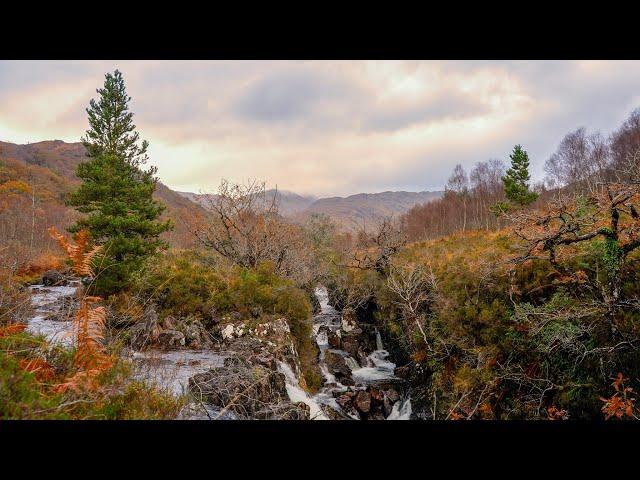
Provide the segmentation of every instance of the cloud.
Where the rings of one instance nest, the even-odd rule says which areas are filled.
[[[475,162],[494,157],[506,159],[513,145],[520,142],[531,153],[533,178],[542,178],[544,162],[567,132],[581,126],[608,134],[620,124],[632,109],[640,105],[640,62],[596,61],[107,61],[0,61],[0,139],[21,142],[58,138],[76,142],[87,128],[85,108],[103,82],[104,74],[117,68],[124,73],[136,125],[151,145],[151,162],[159,167],[160,180],[182,190],[215,189],[222,177],[236,182],[257,177],[286,190],[321,195],[339,195],[395,189],[417,190],[442,188],[456,162],[470,170]]]

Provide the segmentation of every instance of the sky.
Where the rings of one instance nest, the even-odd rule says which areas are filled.
[[[88,127],[85,109],[103,83],[105,73],[118,69],[123,73],[137,130],[150,144],[150,164],[157,166],[161,181],[177,191],[215,192],[222,178],[240,183],[253,179],[265,181],[268,186],[314,196],[348,195],[361,192],[441,190],[457,162],[469,171],[476,162],[496,158],[507,161],[514,144],[520,144],[529,152],[533,180],[542,180],[544,161],[554,152],[564,135],[579,127],[609,135],[640,103],[640,61],[0,61],[0,140],[21,144],[46,140],[78,141]]]

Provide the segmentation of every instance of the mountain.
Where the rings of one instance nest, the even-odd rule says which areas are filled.
[[[275,195],[277,195],[277,201],[280,214],[284,216],[291,216],[300,213],[313,204],[316,198],[311,196],[305,196],[282,190],[270,189],[265,191],[266,195],[271,199]],[[177,191],[179,194],[193,202],[198,204],[205,208],[209,208],[209,204],[217,198],[218,194],[203,193],[183,192]]]
[[[377,221],[383,217],[392,216],[397,216],[407,211],[417,204],[422,204],[441,197],[444,192],[436,191],[411,192],[401,191],[386,191],[378,193],[362,193],[344,197],[334,197],[319,199],[307,208],[304,212],[305,217],[312,214],[325,214],[331,217],[340,225],[350,230],[357,230],[364,224]]]
[[[302,222],[313,214],[325,214],[331,217],[338,225],[347,230],[357,230],[364,224],[375,222],[384,217],[391,216],[397,216],[407,211],[417,204],[423,204],[441,197],[444,192],[438,191],[411,192],[401,191],[390,191],[369,194],[365,193],[356,194],[346,197],[335,197],[316,199],[310,196],[304,196],[291,192],[278,190],[277,194],[280,214]],[[216,194],[198,194],[190,192],[177,192],[190,200],[207,208],[208,202],[215,199]],[[267,190],[268,195],[273,195],[276,190]]]
[[[40,198],[43,209],[43,225],[50,219],[52,225],[64,218],[60,214],[55,218],[46,216],[49,210],[66,210],[63,223],[68,224],[74,218],[75,210],[65,206],[65,198],[79,184],[79,180],[75,175],[76,166],[86,159],[85,149],[82,143],[67,143],[60,140],[52,140],[22,145],[4,142],[0,142],[0,184],[7,181],[21,181],[29,185],[35,185],[36,196]],[[163,202],[167,208],[163,216],[173,220],[175,230],[164,234],[164,238],[174,245],[182,247],[192,246],[194,242],[190,227],[185,223],[205,213],[200,207],[158,181],[154,198]],[[63,227],[68,225],[58,225]]]

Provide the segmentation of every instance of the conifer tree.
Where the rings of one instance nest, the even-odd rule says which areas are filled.
[[[133,273],[141,268],[145,260],[167,245],[158,236],[172,227],[170,221],[157,220],[166,207],[152,199],[157,182],[155,167],[143,169],[142,165],[146,164],[148,143],[144,141],[139,145],[139,135],[132,121],[133,114],[129,110],[128,104],[131,98],[127,96],[122,75],[117,69],[113,74],[107,74],[103,88],[97,90],[99,100],[92,99],[87,110],[90,126],[82,140],[86,148],[89,160],[78,165],[76,173],[83,183],[70,197],[69,203],[85,216],[68,230],[74,232],[87,229],[94,244],[103,245],[100,266],[96,271],[97,275],[91,287],[96,294],[106,296],[126,288]]]
[[[537,199],[538,194],[529,190],[528,182],[530,178],[529,170],[529,160],[527,152],[519,145],[515,145],[513,152],[510,156],[511,160],[511,167],[507,170],[506,175],[502,178],[505,194],[508,200],[520,206],[528,205]]]

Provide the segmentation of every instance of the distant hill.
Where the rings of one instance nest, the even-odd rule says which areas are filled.
[[[270,189],[265,192],[270,198],[277,194],[277,201],[279,209],[279,213],[284,216],[291,216],[303,211],[311,205],[316,199],[315,197],[296,194],[297,193],[282,190]],[[198,204],[205,208],[208,208],[209,203],[215,200],[218,194],[185,192],[176,192],[193,202]]]
[[[319,199],[311,205],[303,212],[305,216],[313,214],[325,214],[331,217],[340,225],[350,230],[356,230],[364,224],[375,222],[384,217],[397,216],[407,211],[417,204],[422,204],[441,197],[444,192],[436,191],[413,192],[399,191],[388,191],[377,193],[361,193],[345,197],[334,197]]]
[[[335,197],[316,199],[310,196],[303,196],[292,192],[278,191],[279,211],[283,215],[302,222],[312,214],[325,214],[331,217],[338,225],[347,230],[357,230],[364,224],[373,223],[386,216],[397,216],[407,211],[417,204],[422,204],[441,197],[444,192],[438,191],[432,192],[428,191],[422,192],[389,191],[369,194],[365,193],[356,194],[346,197]],[[213,194],[198,194],[190,192],[178,192],[186,198],[201,205],[206,208],[209,201],[217,196]],[[276,190],[268,190],[267,193],[273,195]]]
[[[21,180],[30,184],[33,180],[37,186],[37,194],[47,198],[45,203],[54,203],[55,208],[65,208],[70,210],[68,218],[74,218],[73,209],[64,206],[64,201],[69,192],[77,187],[79,180],[75,175],[76,166],[86,159],[85,149],[82,143],[67,143],[60,140],[53,140],[22,145],[5,142],[0,142],[0,169],[4,170],[5,180]],[[168,206],[164,216],[173,220],[175,227],[172,232],[168,232],[163,236],[173,245],[185,247],[193,244],[192,234],[185,221],[203,213],[202,209],[188,199],[172,190],[158,181],[154,197]]]

